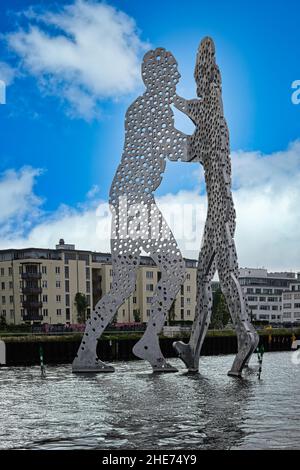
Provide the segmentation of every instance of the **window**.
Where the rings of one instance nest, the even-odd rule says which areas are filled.
[[[90,293],[90,281],[86,281],[86,292],[89,293]]]
[[[186,287],[187,292],[191,292],[191,287],[192,286],[188,285]]]
[[[91,315],[90,308],[87,308],[86,312],[87,316],[87,319],[89,319]]]
[[[256,287],[255,292],[256,294],[260,294],[261,293],[261,289],[257,288]]]
[[[14,311],[12,308],[10,311],[10,319],[13,320],[14,320]]]
[[[257,301],[258,299],[258,297],[254,296],[248,296],[247,300],[250,301]]]
[[[182,320],[184,320],[184,309],[181,309],[180,313],[181,319]]]
[[[153,279],[153,271],[146,271],[146,278],[149,279]]]
[[[122,312],[123,317],[125,317],[125,309],[123,309]]]
[[[295,294],[294,297],[294,299],[300,299],[300,294]]]
[[[42,301],[46,303],[48,302],[48,295],[44,294],[42,297]]]
[[[66,308],[66,321],[69,321],[70,319],[70,308]]]
[[[148,318],[149,316],[150,318],[151,310],[150,309],[147,309],[146,313]]]
[[[259,297],[259,301],[266,301],[266,297]]]
[[[292,294],[283,294],[283,298],[284,300],[288,300],[292,298]]]
[[[258,306],[256,305],[251,305],[248,307],[252,310],[257,310],[258,308]]]
[[[42,266],[42,272],[43,274],[47,274],[47,266]]]
[[[19,286],[22,290],[23,287],[23,281],[20,281]]]
[[[43,288],[47,288],[47,280],[43,280],[42,282],[42,286]]]
[[[251,293],[252,295],[254,290],[253,289],[253,288],[247,288],[246,292],[249,294]]]
[[[146,301],[149,305],[152,301],[152,297],[147,297],[146,300]]]
[[[192,299],[188,298],[185,300],[187,301],[187,305],[190,305],[191,304],[191,300]]]
[[[283,318],[291,318],[291,313],[283,313]]]
[[[272,289],[263,289],[263,294],[272,294]]]
[[[24,315],[24,309],[22,307],[21,312],[21,317],[25,316]]]
[[[2,314],[5,318],[6,316],[6,311],[4,308],[2,311]]]
[[[9,277],[10,276],[12,275],[12,267],[9,267],[8,270]]]
[[[154,289],[154,285],[152,284],[146,284],[146,290],[149,291],[153,291]]]
[[[269,318],[269,316],[267,315],[259,315],[259,319],[264,320],[268,320]]]
[[[2,296],[2,304],[5,304],[6,302],[6,297],[4,296]]]
[[[270,310],[270,306],[266,305],[261,305],[260,308],[260,310]]]
[[[9,289],[13,289],[13,282],[11,281],[9,281]]]
[[[20,298],[20,303],[22,303],[24,298],[24,297],[21,293]]]
[[[56,284],[56,288],[60,288],[61,286],[60,280],[59,282],[57,279]]]
[[[4,268],[1,268],[1,272],[0,270],[1,273],[1,276],[4,276]]]
[[[137,298],[135,297],[133,297],[133,303],[136,304],[137,302]]]
[[[268,301],[271,302],[278,302],[278,297],[268,297]]]
[[[23,269],[22,266],[19,266],[19,274],[22,274],[23,273]]]
[[[61,313],[61,309],[58,309],[56,310],[57,316],[61,316],[62,312]]]
[[[110,275],[112,278],[113,274],[113,269],[110,269]]]
[[[184,285],[181,285],[181,296],[185,295],[184,294]]]
[[[187,316],[190,316],[191,315],[191,311],[189,310],[187,310]]]
[[[278,310],[278,306],[272,306],[272,309],[273,311]]]
[[[55,272],[56,274],[60,274],[60,267],[58,266],[55,267]]]
[[[300,308],[300,303],[295,303],[294,306],[294,308]]]
[[[184,305],[184,297],[179,298],[181,299],[181,306],[183,309]]]
[[[4,290],[5,290],[5,282],[1,282],[1,289]]]
[[[56,295],[56,302],[61,302],[61,295]]]
[[[189,280],[191,279],[190,273],[188,273],[186,279]]]
[[[14,301],[14,297],[12,296],[10,296],[10,303],[13,303]]]
[[[44,317],[48,317],[48,309],[43,309],[43,315]]]
[[[69,292],[69,280],[65,280],[65,291],[68,292]]]
[[[284,303],[283,305],[283,309],[284,308],[290,309],[292,306],[292,304],[290,303]]]
[[[86,279],[89,280],[90,280],[90,270],[87,266],[86,268]]]
[[[66,294],[65,296],[65,300],[66,306],[70,306],[70,294]]]
[[[88,305],[89,307],[91,303],[90,300],[90,295],[86,295],[87,306]]]
[[[66,279],[69,278],[69,267],[67,266],[66,265],[64,269],[65,271],[65,277]]]

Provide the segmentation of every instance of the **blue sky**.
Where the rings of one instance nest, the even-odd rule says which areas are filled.
[[[22,167],[30,167],[24,215],[21,208],[3,217],[5,232],[5,245],[34,243],[29,233],[39,224],[63,218],[66,210],[77,215],[90,210],[97,201],[106,201],[112,177],[120,159],[123,145],[123,120],[127,107],[143,89],[138,73],[138,67],[144,52],[151,47],[162,46],[172,51],[177,59],[182,77],[177,92],[188,98],[195,96],[193,73],[195,55],[200,39],[209,34],[214,38],[223,81],[223,94],[225,113],[229,125],[233,155],[234,184],[240,192],[236,194],[238,207],[251,211],[242,206],[242,197],[247,188],[252,200],[256,200],[261,192],[267,195],[274,167],[274,179],[281,188],[292,178],[294,198],[299,178],[298,147],[294,145],[291,157],[287,148],[300,137],[300,107],[291,103],[291,83],[300,78],[300,64],[298,58],[300,4],[296,1],[235,1],[171,0],[144,2],[138,0],[99,2],[93,1],[59,2],[27,0],[3,0],[0,5],[0,77],[8,82],[6,105],[0,106],[0,126],[1,148],[0,171],[3,183],[7,183],[7,171],[16,172],[9,179],[20,183]],[[156,195],[162,198],[183,192],[202,195],[204,190],[203,181],[197,165],[168,163],[166,176]],[[91,52],[89,72],[76,67],[70,56],[63,56],[61,47],[51,48],[53,38],[64,38],[76,47],[76,33],[82,38],[86,34],[87,47]],[[103,49],[115,51],[115,41],[120,53],[129,56],[123,70],[112,52],[110,62],[102,69]],[[100,4],[110,12],[108,25],[111,36],[107,46],[105,36],[94,32],[106,26],[100,17],[104,11],[96,9]],[[80,22],[76,16],[80,10],[80,5],[87,6],[99,16],[99,23],[92,24],[88,17]],[[290,252],[287,264],[267,258],[260,263],[277,267],[300,267],[300,262],[292,262],[293,256]],[[253,258],[243,255],[242,262],[250,264],[259,264],[259,256],[266,251],[264,244]],[[118,29],[121,23],[125,26],[125,46],[120,46]],[[262,175],[262,179],[253,183],[253,168]],[[19,220],[18,234],[12,235],[13,221]],[[246,226],[238,236],[241,244],[248,230]],[[299,232],[298,215],[290,228]],[[282,234],[281,242],[286,244],[290,236],[288,232]],[[32,27],[39,32],[39,37],[32,37]],[[287,174],[284,158],[291,163]],[[184,122],[178,121],[178,127],[186,128]],[[79,59],[84,52],[75,49]],[[294,250],[297,240],[289,241]],[[80,100],[87,103],[81,110]],[[132,77],[129,70],[131,66],[135,71]],[[70,242],[71,235],[63,234]],[[46,237],[41,243],[50,243]],[[108,75],[104,80],[100,73]],[[269,164],[266,170],[264,158]],[[281,201],[288,196],[284,192]],[[116,28],[114,37],[111,28]],[[82,247],[88,244],[83,239]],[[63,9],[71,5],[73,9]],[[249,192],[256,190],[255,196]],[[283,252],[281,258],[288,256]]]

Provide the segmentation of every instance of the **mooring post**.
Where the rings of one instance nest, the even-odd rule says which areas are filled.
[[[264,347],[262,343],[257,349],[256,351],[258,356],[258,361],[259,365],[258,374],[257,374],[259,381],[261,377],[262,367],[263,357],[264,351]]]
[[[0,365],[6,365],[6,345],[4,341],[0,340]]]
[[[42,379],[43,378],[46,376],[45,366],[44,366],[43,349],[41,345],[40,346],[39,351],[40,359],[41,375]]]

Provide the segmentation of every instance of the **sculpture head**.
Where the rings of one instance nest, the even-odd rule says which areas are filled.
[[[142,66],[142,78],[147,88],[161,89],[167,87],[174,88],[179,81],[180,77],[178,70],[178,65],[175,58],[171,52],[167,51],[163,48],[156,48],[155,50],[151,50],[144,55]]]
[[[194,75],[195,80],[197,85],[197,97],[203,97],[210,93],[211,88],[212,84],[220,89],[221,89],[221,77],[220,72],[215,60],[215,46],[213,40],[209,37],[205,37],[201,42],[198,49],[195,68]]]

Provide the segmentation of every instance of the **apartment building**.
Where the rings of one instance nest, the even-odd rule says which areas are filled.
[[[294,295],[294,289],[299,281],[300,275],[292,272],[269,272],[265,269],[241,268],[239,272],[239,280],[245,297],[251,310],[252,320],[265,321],[272,323],[285,323],[285,318],[283,313],[287,314],[289,313],[284,306],[288,303],[283,301],[284,295]],[[287,290],[289,293],[283,295]]]
[[[72,324],[78,322],[78,315],[75,300],[76,293],[80,292],[85,295],[88,303],[87,317],[89,317],[92,309],[99,299],[110,290],[112,279],[111,254],[107,254],[81,250],[76,250],[74,245],[65,243],[62,238],[55,249],[43,249],[33,248],[0,250],[0,316],[5,318],[7,323],[17,324],[26,323]],[[155,287],[160,278],[160,272],[150,257],[142,256],[137,278],[135,291],[124,303],[117,312],[117,322],[124,323],[138,321],[147,322],[150,316],[151,302]],[[195,306],[196,286],[196,261],[186,259],[187,277],[185,282],[177,296],[171,311],[172,320],[193,320]]]
[[[288,324],[296,325],[300,325],[300,283],[298,279],[298,283],[292,284],[290,285],[288,290],[284,291],[282,295],[282,309],[283,323]]]

